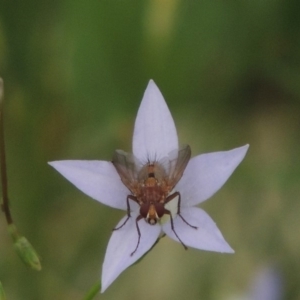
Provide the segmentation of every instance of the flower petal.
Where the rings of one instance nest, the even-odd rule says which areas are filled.
[[[141,234],[140,243],[135,253],[131,257],[131,254],[136,248],[138,240],[138,234],[135,221],[138,214],[137,212],[131,214],[131,217],[123,227],[113,232],[108,244],[102,269],[102,287],[101,292],[103,293],[107,288],[124,270],[135,262],[145,254],[153,245],[157,239],[161,231],[160,225],[148,225],[142,218],[138,223]],[[121,220],[116,227],[117,228],[123,224],[127,217],[126,215]]]
[[[133,154],[140,160],[144,162],[151,160],[158,160],[167,156],[172,151],[178,149],[178,140],[176,128],[173,119],[166,103],[160,91],[152,79],[150,80],[145,92],[141,103],[138,112],[135,123],[133,138]]]
[[[248,149],[249,144],[229,151],[217,152],[199,155],[190,160],[182,177],[175,189],[181,193],[181,202],[182,206],[187,206],[199,204],[209,198],[220,189],[230,176],[243,159]]]
[[[204,250],[211,251],[230,253],[234,252],[233,250],[224,239],[220,231],[214,222],[206,212],[199,208],[195,207],[188,208],[181,208],[181,215],[190,225],[198,227],[195,229],[187,225],[178,215],[174,220],[174,228],[177,234],[184,244],[191,247]],[[164,231],[168,236],[177,241],[179,241],[175,235],[171,228],[171,224],[172,223],[168,222],[162,225]]]
[[[126,200],[127,196],[130,192],[121,181],[120,177],[117,172],[112,163],[107,161],[93,161],[71,160],[67,160],[63,161],[58,161],[48,162],[53,167],[80,190],[94,199],[106,205],[116,208],[125,210],[127,209]],[[132,208],[138,205],[131,200]]]

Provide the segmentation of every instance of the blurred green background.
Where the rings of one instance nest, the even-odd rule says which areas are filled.
[[[65,299],[81,300],[89,288],[99,279],[105,251],[112,229],[124,213],[99,204],[80,192],[47,165],[47,161],[66,159],[89,159],[110,160],[116,148],[130,151],[134,118],[149,79],[153,78],[165,97],[176,123],[181,143],[189,143],[194,154],[231,149],[249,143],[250,149],[245,159],[220,192],[201,205],[216,222],[236,254],[227,255],[190,249],[186,252],[180,244],[165,238],[140,263],[125,271],[99,299],[199,299],[210,300],[237,299],[249,290],[249,285],[258,270],[266,265],[276,266],[283,281],[284,291],[283,299],[300,299],[300,81],[300,4],[297,0],[195,1],[163,0],[134,1],[116,0],[90,0],[14,1],[0,0],[0,76],[5,80],[5,126],[10,198],[13,216],[19,229],[33,244],[41,257],[43,269],[40,273],[25,268],[12,249],[12,243],[7,233],[4,215],[0,214],[0,278],[9,300],[25,299],[36,300]]]

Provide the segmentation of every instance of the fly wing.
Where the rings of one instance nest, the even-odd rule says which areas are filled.
[[[191,155],[191,149],[189,145],[186,145],[179,149],[176,157],[176,153],[170,153],[169,157],[169,161],[167,169],[167,173],[168,175],[166,180],[171,191],[181,178],[186,167],[190,159]]]
[[[113,156],[113,158],[112,162],[125,186],[134,194],[138,183],[137,176],[139,165],[137,160],[134,156],[133,154],[130,154],[122,150],[116,150]]]

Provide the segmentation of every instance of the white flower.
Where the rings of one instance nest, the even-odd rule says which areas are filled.
[[[126,214],[115,227],[107,247],[102,270],[102,292],[128,267],[134,263],[148,251],[158,238],[162,231],[177,242],[180,238],[182,244],[187,246],[210,251],[233,253],[232,249],[227,243],[212,219],[201,209],[194,206],[206,200],[219,190],[242,160],[247,152],[248,145],[228,151],[209,153],[196,156],[189,160],[181,178],[169,195],[175,192],[181,195],[180,216],[177,209],[166,222],[155,222],[160,218],[154,218],[155,224],[149,224],[150,218],[141,218],[140,209],[136,195],[125,186],[124,177],[122,182],[119,173],[113,163],[108,161],[89,161],[71,160],[50,162],[50,164],[80,190],[100,202],[109,206],[127,211],[127,195],[132,195],[128,202],[130,209],[130,219]],[[142,100],[135,123],[133,138],[133,155],[131,159],[136,160],[137,174],[142,167],[137,161],[147,164],[160,161],[166,169],[171,155],[178,155],[178,139],[174,121],[161,93],[151,79]],[[126,156],[125,152],[118,151],[114,154],[129,160],[131,156]],[[169,203],[178,202],[178,197]],[[139,235],[136,223],[140,231],[140,239],[138,244]],[[174,231],[170,226],[173,219]],[[133,171],[131,175],[136,179],[136,175]]]

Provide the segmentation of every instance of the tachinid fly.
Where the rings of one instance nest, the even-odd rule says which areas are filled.
[[[112,161],[123,183],[129,190],[131,194],[128,195],[126,200],[127,204],[127,213],[128,217],[122,225],[113,230],[117,230],[123,227],[130,217],[130,199],[140,205],[140,213],[136,219],[136,226],[138,234],[138,241],[136,247],[131,255],[135,253],[139,245],[141,235],[138,223],[141,219],[145,219],[145,221],[151,225],[155,225],[165,214],[170,216],[171,227],[174,233],[186,250],[187,248],[175,231],[172,214],[169,210],[165,208],[165,204],[178,197],[177,215],[188,225],[196,229],[197,227],[191,225],[184,219],[180,213],[181,196],[179,192],[171,192],[181,178],[191,156],[191,147],[187,145],[177,151],[171,152],[169,156],[159,161],[149,161],[144,164],[140,163],[133,155],[120,150],[116,150]]]

